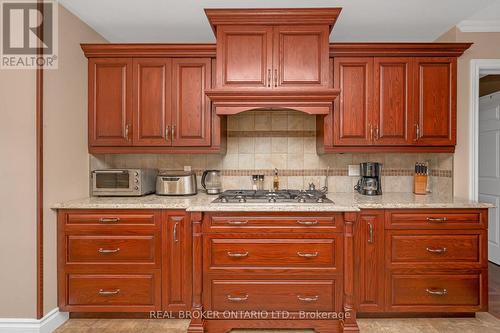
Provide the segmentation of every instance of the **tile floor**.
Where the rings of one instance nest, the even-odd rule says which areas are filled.
[[[500,266],[490,264],[489,271],[489,296],[490,300],[489,313],[478,313],[475,318],[423,318],[401,319],[358,319],[361,333],[480,333],[500,333]],[[176,333],[184,333],[190,321],[184,320],[105,319],[71,319],[59,328],[55,333],[157,333],[161,332]],[[273,333],[277,331],[267,331]]]

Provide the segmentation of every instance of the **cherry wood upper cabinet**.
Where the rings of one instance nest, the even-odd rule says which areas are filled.
[[[146,145],[158,146],[171,145],[171,138],[170,131],[172,100],[171,97],[171,74],[172,60],[163,58],[139,58],[133,60],[134,68],[134,127],[133,144],[141,146]]]
[[[415,123],[417,144],[426,146],[445,145],[456,145],[456,58],[448,57],[419,57],[414,59],[415,63],[415,108],[416,116]]]
[[[269,26],[239,26],[221,26],[217,32],[217,86],[220,88],[247,88],[258,89],[271,87],[272,71],[272,65],[273,29]]]
[[[210,104],[204,90],[209,88],[211,84],[211,60],[207,58],[179,58],[173,60],[173,89],[174,101],[172,125],[172,132],[173,146],[210,146],[211,142],[211,115]]]
[[[363,210],[359,215],[358,222],[355,227],[354,238],[354,254],[355,266],[354,282],[356,290],[356,304],[359,312],[380,312],[384,311],[385,284],[384,274],[385,270],[384,251],[385,246],[384,241],[384,210]]]
[[[410,98],[412,90],[411,69],[411,62],[410,58],[387,57],[383,58],[378,57],[374,59],[374,99],[372,119],[373,127],[373,143],[376,145],[402,145],[411,144],[413,139],[413,118],[411,102]]]
[[[128,58],[101,58],[97,59],[90,59],[88,69],[88,88],[89,128],[88,132],[89,136],[89,144],[96,146],[124,146],[131,145],[132,123],[132,59]]]
[[[273,75],[274,87],[282,89],[327,88],[330,86],[328,68],[329,70],[328,44],[329,42],[329,26],[321,25],[293,26],[283,26],[281,25],[274,28],[274,46],[273,57],[274,71]]]
[[[373,63],[373,58],[351,57],[334,58],[334,87],[340,89],[340,96],[334,101],[334,118],[333,116],[334,128],[333,143],[338,146],[347,145],[352,145],[354,146],[371,144],[371,140],[373,129],[371,122],[371,116],[373,103],[372,99]]]

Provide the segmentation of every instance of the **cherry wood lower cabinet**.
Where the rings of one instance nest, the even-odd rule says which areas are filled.
[[[359,316],[375,312],[388,314],[395,313],[425,313],[429,312],[450,313],[467,313],[487,310],[488,299],[487,280],[487,209],[393,209],[389,210],[363,210],[359,215],[355,230],[355,264],[356,303]]]
[[[310,328],[320,332],[342,332],[344,327],[357,331],[354,308],[345,295],[351,295],[352,265],[346,262],[352,260],[352,222],[345,223],[343,213],[292,213],[288,212],[244,213],[226,213],[191,214],[193,225],[198,225],[193,230],[194,248],[200,249],[194,252],[194,272],[199,271],[203,275],[195,275],[193,285],[203,287],[193,293],[194,304],[204,311],[230,311],[233,315],[229,317],[210,318],[203,321],[192,321],[190,332],[203,327],[210,332],[220,332],[238,328]],[[306,313],[313,314],[317,311],[333,316],[346,312],[354,319],[346,320],[323,320],[319,317],[300,317]],[[247,317],[252,313],[265,312],[267,317]],[[344,230],[349,233],[345,237]]]
[[[185,211],[155,210],[60,210],[58,214],[58,293],[59,307],[62,311],[95,313],[106,312],[143,312],[163,310],[174,311],[187,310],[191,308],[192,273],[191,264],[191,227]]]

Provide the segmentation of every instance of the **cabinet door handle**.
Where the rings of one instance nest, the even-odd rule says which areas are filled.
[[[232,252],[228,251],[227,254],[228,256],[233,257],[244,257],[248,256],[249,252],[248,251],[246,252]]]
[[[438,254],[443,254],[447,252],[447,248],[446,247],[438,248],[433,248],[427,247],[426,250],[427,251],[431,253]]]
[[[372,244],[373,242],[373,225],[370,223],[368,223],[368,232],[369,234],[368,243]]]
[[[227,221],[226,224],[231,225],[245,225],[249,222],[245,221]]]
[[[99,290],[99,295],[102,296],[110,296],[117,295],[120,291],[120,289],[113,290],[109,291],[102,289]]]
[[[239,297],[234,296],[230,295],[227,295],[227,299],[230,301],[235,302],[242,302],[248,300],[248,294],[243,295],[245,296]]]
[[[125,127],[125,137],[128,141],[129,139],[129,127],[131,126],[127,124]]]
[[[98,252],[102,254],[107,254],[116,253],[120,251],[120,248],[112,249],[106,249],[100,248],[99,247]]]
[[[317,252],[308,253],[304,252],[297,252],[297,255],[301,257],[310,258],[316,257],[320,254]]]
[[[100,223],[116,223],[120,221],[120,218],[116,217],[114,218],[101,218],[99,219]]]
[[[177,233],[177,228],[178,224],[177,221],[174,225],[173,232],[173,238],[174,242],[178,242]]]
[[[369,124],[369,133],[370,131],[369,138],[371,140],[373,140],[373,128],[371,124]]]
[[[171,140],[173,141],[175,138],[175,133],[176,125],[172,125],[171,130]]]
[[[271,87],[271,79],[272,73],[271,69],[268,69],[267,80],[267,86],[270,87]]]
[[[446,217],[440,218],[435,218],[427,217],[427,221],[430,223],[438,223],[447,221],[447,218]]]
[[[167,125],[166,128],[165,133],[165,137],[166,141],[169,141],[170,139],[170,125]]]
[[[418,141],[418,140],[420,137],[420,129],[419,124],[415,124],[416,132],[414,133],[416,133],[414,141]]]
[[[298,300],[305,302],[315,302],[319,300],[319,296],[317,295],[311,297],[303,296],[298,295],[298,297],[297,295]]]
[[[318,221],[297,221],[298,224],[309,226],[313,225],[317,225],[318,223]]]
[[[275,87],[279,86],[278,85],[278,71],[276,68],[274,71],[274,79]]]
[[[443,288],[444,289],[427,288],[426,291],[429,294],[435,296],[446,296],[448,293],[447,289]]]
[[[378,140],[379,138],[379,130],[378,126],[376,127],[375,128],[375,140]]]

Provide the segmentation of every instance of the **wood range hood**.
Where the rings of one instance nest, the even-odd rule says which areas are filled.
[[[230,115],[254,109],[291,109],[317,115],[327,115],[332,111],[333,102],[341,91],[333,88],[329,58],[329,36],[342,8],[296,8],[292,9],[204,9],[216,37],[216,56],[215,87],[205,92],[212,102],[217,115]]]

